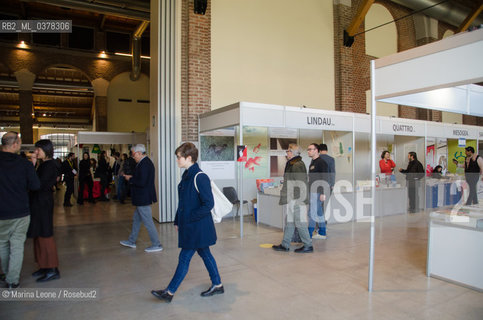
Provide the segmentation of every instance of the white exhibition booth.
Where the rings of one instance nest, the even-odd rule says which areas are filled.
[[[483,87],[474,83],[483,83],[483,28],[470,32],[466,32],[429,44],[376,60],[371,62],[371,100],[373,108],[371,113],[371,144],[374,151],[377,143],[376,130],[376,100],[390,103],[478,116],[483,116]],[[479,290],[483,290],[483,240],[482,207],[474,206],[462,210],[461,202],[451,210],[432,213],[430,217],[428,242],[427,275],[458,283]],[[368,289],[372,292],[374,251],[374,219],[375,209],[373,205],[372,210]],[[429,132],[427,136],[447,136],[451,129],[438,127],[435,123],[426,128]],[[483,136],[481,128],[470,129],[466,132],[453,131],[454,137],[462,135],[479,139]],[[371,172],[374,182],[376,173],[376,162],[372,161]],[[373,160],[378,158],[373,153]]]
[[[257,222],[279,228],[284,228],[284,215],[282,207],[278,205],[280,188],[274,187],[258,192],[255,180],[271,178],[278,184],[282,178],[285,164],[285,151],[291,142],[297,143],[302,149],[302,157],[308,169],[310,159],[307,155],[306,148],[311,142],[328,144],[329,154],[336,160],[336,186],[325,215],[329,223],[343,222],[370,218],[371,214],[369,203],[371,197],[370,186],[371,159],[370,138],[370,116],[362,114],[244,102],[240,102],[200,115],[199,119],[200,141],[200,166],[217,184],[220,189],[231,186],[238,190],[238,198],[250,201],[257,198]],[[468,138],[477,138],[478,127],[437,123],[417,120],[386,117],[377,117],[376,124],[378,139],[375,158],[379,161],[381,152],[390,149],[398,168],[407,168],[407,154],[411,151],[416,151],[421,162],[425,163],[427,133],[431,133],[431,137],[446,138],[459,134],[467,134]],[[377,189],[375,201],[375,216],[402,214],[407,212],[407,193],[405,176],[396,170],[397,181],[393,183],[381,183]],[[236,145],[247,145],[248,153],[248,162],[235,162]],[[419,190],[419,207],[424,210],[425,202],[425,190],[423,184]],[[240,223],[240,234],[243,235],[243,223]]]

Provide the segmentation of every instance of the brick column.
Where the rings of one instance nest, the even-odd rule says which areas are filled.
[[[183,0],[182,5],[181,40],[181,105],[182,141],[198,141],[198,115],[211,110],[211,0],[208,0],[208,5],[205,15],[194,14],[194,1]]]
[[[22,142],[26,144],[30,144],[34,143],[33,138],[33,102],[32,90],[36,75],[26,69],[23,69],[16,72],[15,71],[15,75],[19,84],[19,102],[20,110],[19,114],[20,124],[20,130]]]

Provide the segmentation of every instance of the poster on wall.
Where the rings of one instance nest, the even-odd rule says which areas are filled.
[[[436,166],[435,161],[435,145],[433,144],[434,145],[427,146],[426,155],[426,175],[429,176],[430,176],[433,171],[434,167]]]
[[[447,174],[446,173],[448,169],[448,163],[447,159],[448,151],[447,143],[445,139],[439,139],[437,140],[436,151],[436,164],[441,166],[443,174]]]
[[[459,144],[459,140],[455,139],[448,139],[448,171],[451,173],[455,173],[459,175],[464,175],[464,167],[460,167],[464,164],[465,158],[465,147],[460,147]],[[476,140],[466,140],[466,147],[471,146],[476,149]],[[459,163],[458,167],[453,163],[453,160],[455,160]]]
[[[234,161],[234,136],[200,136],[200,152],[201,150],[200,158],[203,162],[206,161]]]
[[[244,178],[252,178],[257,179],[266,178],[269,176],[268,163],[268,129],[261,127],[244,127],[244,142],[247,148],[247,159],[243,167]]]

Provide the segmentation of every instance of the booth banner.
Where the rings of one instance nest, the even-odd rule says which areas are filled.
[[[464,139],[477,139],[478,135],[478,132],[476,128],[472,128],[464,127],[466,128],[446,126],[445,130],[446,136],[447,138]]]
[[[301,112],[287,111],[286,113],[285,126],[290,128],[313,129],[325,130],[346,131],[353,131],[353,121],[352,116],[347,116],[325,115],[321,113],[313,113]]]
[[[201,168],[212,180],[226,180],[235,179],[235,161],[203,161],[199,163]]]
[[[425,127],[424,123],[407,122],[403,121],[381,119],[379,123],[380,123],[379,131],[376,133],[384,134],[388,134],[406,136],[416,136],[425,137]]]
[[[267,178],[269,175],[269,167],[268,144],[268,129],[264,127],[244,127],[243,134],[243,142],[246,146],[246,161],[243,166],[243,172],[244,178]]]
[[[200,138],[200,159],[203,161],[234,161],[234,136],[203,136],[203,134]]]

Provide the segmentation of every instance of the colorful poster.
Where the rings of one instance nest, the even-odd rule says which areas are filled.
[[[465,147],[471,146],[476,150],[476,140],[466,140],[466,146],[460,148],[458,139],[448,139],[448,171],[451,173],[455,173],[460,175],[464,175],[464,167],[457,166],[453,163],[453,159],[457,160],[459,165],[464,165],[465,158]]]
[[[261,127],[244,127],[243,141],[247,148],[247,159],[243,166],[244,178],[251,178],[260,179],[269,177],[268,164],[268,129]]]
[[[234,161],[234,136],[200,136],[200,159],[203,161]]]
[[[429,176],[430,176],[435,166],[436,166],[435,161],[435,145],[429,145],[431,146],[427,146],[426,155],[426,175]]]

